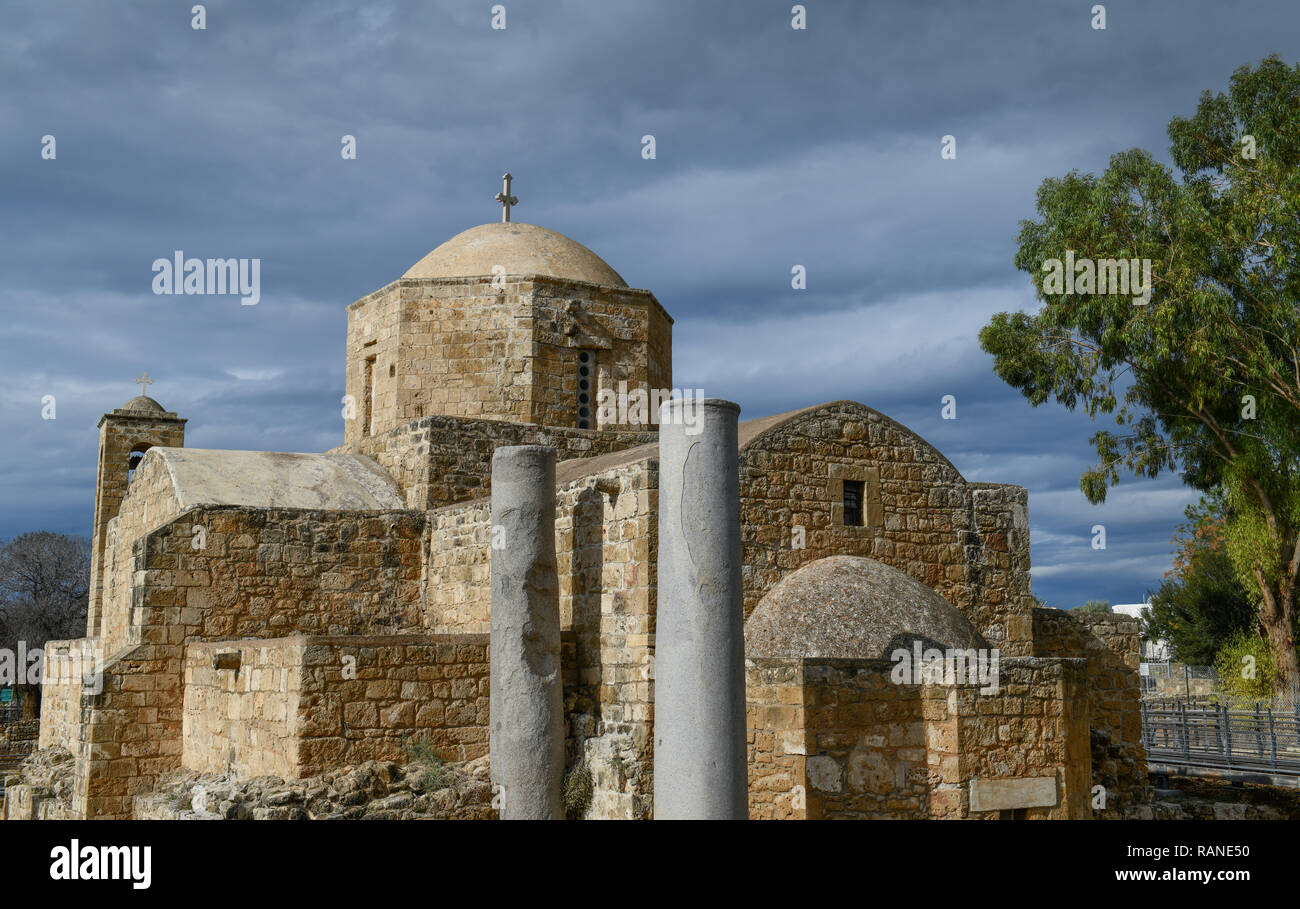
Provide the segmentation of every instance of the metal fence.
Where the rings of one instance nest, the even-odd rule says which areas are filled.
[[[1162,694],[1179,696],[1191,693],[1191,688],[1204,689],[1204,685],[1191,685],[1192,681],[1208,681],[1211,687],[1215,687],[1217,682],[1217,673],[1213,666],[1191,666],[1179,662],[1161,661],[1142,661],[1143,670],[1140,677],[1141,689],[1145,696]]]
[[[1151,762],[1175,762],[1204,768],[1261,771],[1300,776],[1300,710],[1277,711],[1271,704],[1256,703],[1253,708],[1233,708],[1225,705],[1175,700],[1166,702],[1150,700],[1142,702],[1143,741]]]

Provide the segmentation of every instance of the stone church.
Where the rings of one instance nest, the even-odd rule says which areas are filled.
[[[565,769],[590,773],[589,819],[653,816],[660,449],[656,425],[608,419],[596,403],[621,389],[672,390],[672,318],[651,291],[633,288],[592,250],[552,230],[507,220],[471,228],[435,248],[400,277],[348,306],[343,444],[323,454],[185,448],[185,419],[143,394],[101,417],[87,637],[49,644],[39,744],[68,748],[76,764],[69,802],[59,807],[24,785],[10,787],[8,817],[131,818],[164,774],[178,770],[297,779],[374,759],[401,760],[410,739],[423,736],[447,762],[478,759],[489,751],[493,451],[503,446],[542,445],[555,449],[555,579],[559,597]],[[1026,489],[967,480],[942,454],[906,427],[863,404],[839,400],[739,423],[737,434],[749,815],[754,818],[1070,818],[1117,816],[1145,798],[1145,759],[1139,737],[1136,624],[1117,616],[1079,617],[1033,605]],[[996,679],[898,677],[898,651],[914,647],[995,655]],[[76,670],[99,653],[99,677]]]

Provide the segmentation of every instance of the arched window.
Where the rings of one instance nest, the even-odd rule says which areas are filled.
[[[128,456],[128,485],[133,478],[134,473],[145,453],[152,445],[143,443],[134,447],[130,452]]]

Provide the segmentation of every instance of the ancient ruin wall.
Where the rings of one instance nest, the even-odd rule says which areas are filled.
[[[1001,662],[999,692],[981,693],[978,685],[897,684],[889,677],[894,665],[886,660],[752,659],[746,664],[749,736],[750,812],[753,819],[851,818],[856,819],[952,819],[970,817],[969,780],[1055,776],[1059,800],[1054,808],[1025,809],[1026,818],[1081,817],[1087,806],[1087,732],[1082,670],[1079,661],[1014,658]]]
[[[588,818],[648,817],[652,804],[652,735],[654,614],[656,607],[658,462],[646,459],[621,469],[581,479],[561,488],[557,522],[557,561],[559,565],[562,627],[571,627],[576,647],[577,686],[565,691],[571,764],[581,760],[592,774],[594,789]]]
[[[311,776],[331,767],[355,764],[368,760],[404,760],[410,756],[406,746],[422,742],[447,761],[468,761],[488,753],[489,655],[486,635],[408,635],[378,638],[352,637],[309,638],[304,653],[304,678],[300,717],[301,737],[299,776]]]
[[[1141,739],[1140,666],[1140,626],[1135,618],[1110,613],[1100,614],[1044,608],[1033,609],[1035,653],[1041,656],[1085,657],[1087,661],[1087,691],[1090,705],[1092,784],[1105,788],[1106,808],[1092,812],[1096,818],[1115,818],[1124,816],[1130,808],[1150,802],[1151,794],[1146,768],[1146,753]]]
[[[117,515],[107,525],[104,558],[104,586],[99,630],[100,646],[108,656],[129,645],[130,612],[134,565],[133,551],[135,544],[145,533],[166,523],[180,514],[181,509],[175,495],[174,485],[165,461],[156,455],[146,455],[135,472]]]
[[[83,714],[89,748],[83,798],[88,816],[128,816],[131,796],[149,790],[157,773],[179,766],[182,744],[182,692],[185,646],[191,642],[304,634],[381,634],[418,632],[420,623],[421,540],[425,515],[405,511],[368,513],[217,506],[193,509],[135,542],[128,648],[118,651],[105,666],[103,691]],[[195,528],[202,528],[203,548],[195,548]]]
[[[1014,658],[1000,662],[998,691],[989,692],[976,685],[945,686],[925,685],[922,690],[931,768],[939,770],[940,780],[931,790],[930,817],[960,818],[980,815],[971,810],[970,780],[1014,780],[1055,777],[1057,800],[1056,806],[1023,808],[1020,815],[1025,819],[1086,819],[1090,796],[1088,704],[1084,662],[1079,659]]]
[[[490,551],[491,539],[490,500],[482,500],[443,508],[429,513],[426,553],[425,626],[432,633],[488,633],[490,626]],[[557,533],[557,551],[560,542]]]
[[[784,575],[810,562],[832,555],[867,556],[903,571],[936,590],[971,619],[981,633],[1006,656],[1028,656],[1031,652],[1027,495],[1023,487],[968,484],[932,446],[892,420],[853,402],[836,402],[799,415],[758,436],[742,450],[740,459],[746,617]],[[844,526],[843,483],[848,480],[864,483],[864,526]],[[805,528],[804,548],[796,548],[795,526]]]
[[[80,727],[84,670],[95,668],[97,651],[93,640],[77,639],[65,641],[47,641],[44,647],[44,675],[41,691],[39,747],[46,748],[61,745],[76,753],[81,740]]]
[[[647,459],[562,484],[557,491],[556,543],[562,629],[572,644],[574,685],[565,680],[566,714],[569,720],[569,765],[582,761],[593,775],[594,791],[589,817],[643,816],[648,812],[651,789],[651,722],[653,694],[653,651],[658,463]],[[485,633],[490,625],[490,518],[487,500],[437,510],[430,514],[426,592],[428,630],[436,633]]]
[[[232,772],[245,777],[265,776],[295,777],[298,754],[298,706],[302,691],[302,638],[255,642],[225,642],[189,645],[185,656],[182,765],[187,769],[221,774]]]
[[[749,811],[751,820],[790,820],[807,818],[807,739],[803,661],[794,659],[763,659],[746,660],[746,689]]]
[[[191,644],[187,652],[183,762],[186,768],[250,777],[265,774],[289,778],[311,776],[333,767],[359,764],[369,760],[408,761],[416,744],[427,746],[446,761],[468,761],[487,753],[489,695],[487,638],[481,635],[305,636],[254,642],[228,641]]]

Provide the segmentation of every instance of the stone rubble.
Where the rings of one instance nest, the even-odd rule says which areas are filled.
[[[355,767],[336,769],[315,777],[292,780],[268,777],[241,780],[222,775],[177,771],[162,778],[158,790],[136,799],[136,818],[191,820],[327,820],[350,819],[377,820],[430,819],[487,820],[496,818],[486,756],[468,762],[440,764],[412,763],[403,765],[381,761],[368,761]]]

